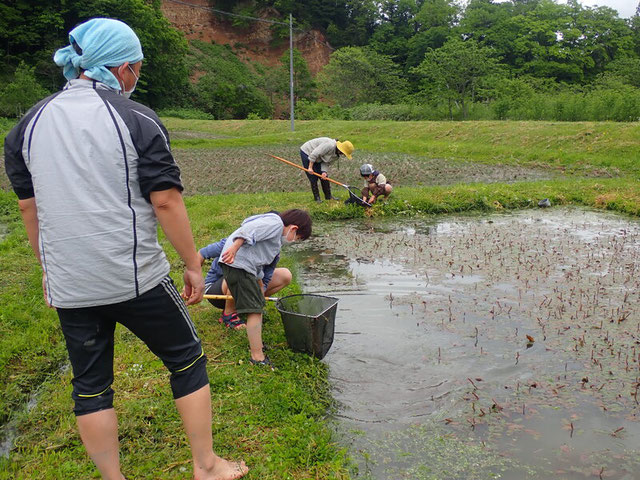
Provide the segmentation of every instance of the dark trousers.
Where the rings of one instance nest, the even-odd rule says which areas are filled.
[[[317,184],[319,179],[319,177],[306,172],[307,177],[309,180],[314,197],[319,198],[319,193]],[[326,180],[321,180],[322,189],[325,195],[325,199],[330,199],[331,195],[330,182]],[[307,168],[308,170],[310,162],[307,154],[301,150],[300,153],[302,164],[306,170]],[[320,163],[314,162],[312,167],[313,171],[320,175],[322,174],[321,166]]]

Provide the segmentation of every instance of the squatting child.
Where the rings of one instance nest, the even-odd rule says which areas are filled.
[[[218,241],[200,249],[198,253],[201,265],[208,259],[212,260],[211,266],[205,278],[205,295],[231,295],[230,291],[224,278],[222,268],[219,259],[227,239],[224,238]],[[263,268],[262,289],[265,297],[271,296],[291,283],[292,275],[289,269],[277,266],[280,258],[278,253],[272,263]],[[207,299],[212,305],[222,310],[222,314],[219,320],[224,326],[234,329],[241,329],[246,327],[245,319],[238,316],[233,298],[225,299]]]
[[[306,239],[311,235],[312,221],[307,211],[293,209],[280,213],[270,213],[251,216],[243,221],[242,225],[227,238],[219,259],[224,279],[235,302],[237,315],[246,317],[246,327],[250,350],[250,363],[258,365],[273,366],[270,360],[263,350],[262,335],[262,313],[265,303],[263,286],[264,270],[266,266],[271,265],[280,252],[282,244]]]
[[[382,195],[383,195],[385,199],[389,196],[392,190],[392,186],[387,181],[385,176],[378,171],[370,164],[363,164],[360,168],[360,174],[365,180],[365,185],[361,192],[362,196],[362,200],[372,204]]]

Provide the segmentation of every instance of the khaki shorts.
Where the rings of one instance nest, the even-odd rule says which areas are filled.
[[[237,314],[262,313],[264,307],[266,302],[262,290],[259,285],[257,277],[249,273],[244,270],[235,268],[225,264],[221,264],[224,278],[235,302]]]

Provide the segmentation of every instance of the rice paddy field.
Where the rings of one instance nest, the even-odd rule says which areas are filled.
[[[289,351],[277,311],[269,305],[264,337],[277,370],[269,373],[248,367],[246,335],[220,327],[219,311],[204,303],[190,309],[208,355],[214,410],[214,448],[223,456],[245,459],[251,468],[248,478],[272,479],[423,478],[634,478],[638,428],[639,342],[634,273],[638,267],[636,218],[640,215],[639,158],[640,125],[633,123],[465,122],[298,122],[294,133],[281,121],[194,121],[166,118],[175,157],[181,169],[196,244],[201,247],[230,233],[246,216],[273,209],[306,208],[313,215],[317,236],[311,243],[283,250],[283,264],[294,271],[296,282],[283,293],[326,289],[341,298],[335,346],[324,361]],[[55,312],[46,308],[41,299],[39,267],[33,257],[3,167],[0,184],[0,478],[98,478],[82,447],[71,410],[69,371]],[[119,414],[123,470],[131,478],[190,478],[190,456],[162,365],[125,329],[116,330],[116,408]],[[357,149],[351,162],[343,158],[329,169],[331,177],[360,189],[359,164],[371,163],[395,185],[391,199],[368,210],[334,201],[313,202],[304,173],[269,157],[269,153],[299,163],[299,145],[316,135],[351,140]],[[379,376],[399,380],[382,349],[389,346],[404,355],[411,342],[420,341],[417,376],[397,385],[387,409],[375,408],[381,385],[354,389],[340,351],[365,345],[349,326],[362,302],[389,309],[379,358],[357,363],[361,376],[387,365]],[[419,413],[430,422],[415,420],[402,405],[426,391]],[[176,283],[181,281],[180,260],[164,239]],[[526,218],[500,230],[505,221],[491,216],[513,211]],[[355,291],[380,274],[381,278],[359,301]],[[399,281],[415,278],[400,288],[379,286],[394,276]],[[473,214],[474,222],[450,218],[450,214]],[[366,260],[378,255],[387,261],[377,266]],[[553,207],[539,210],[538,202],[546,197]],[[599,442],[601,448],[589,450],[584,444]],[[334,185],[334,193],[344,199],[346,193]]]

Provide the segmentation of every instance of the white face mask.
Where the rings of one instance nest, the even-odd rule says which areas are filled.
[[[139,78],[129,64],[128,67],[131,72],[134,76],[136,80],[135,80],[134,84],[131,89],[127,91],[125,90],[124,89],[124,83],[123,81],[122,95],[126,98],[130,98],[130,97],[135,90],[138,82]]]
[[[294,242],[296,237],[296,232],[297,231],[293,230],[290,229],[286,234],[282,235],[281,240],[282,244],[286,244]],[[292,240],[290,240],[288,239],[289,235],[290,232],[294,231],[294,235]]]

